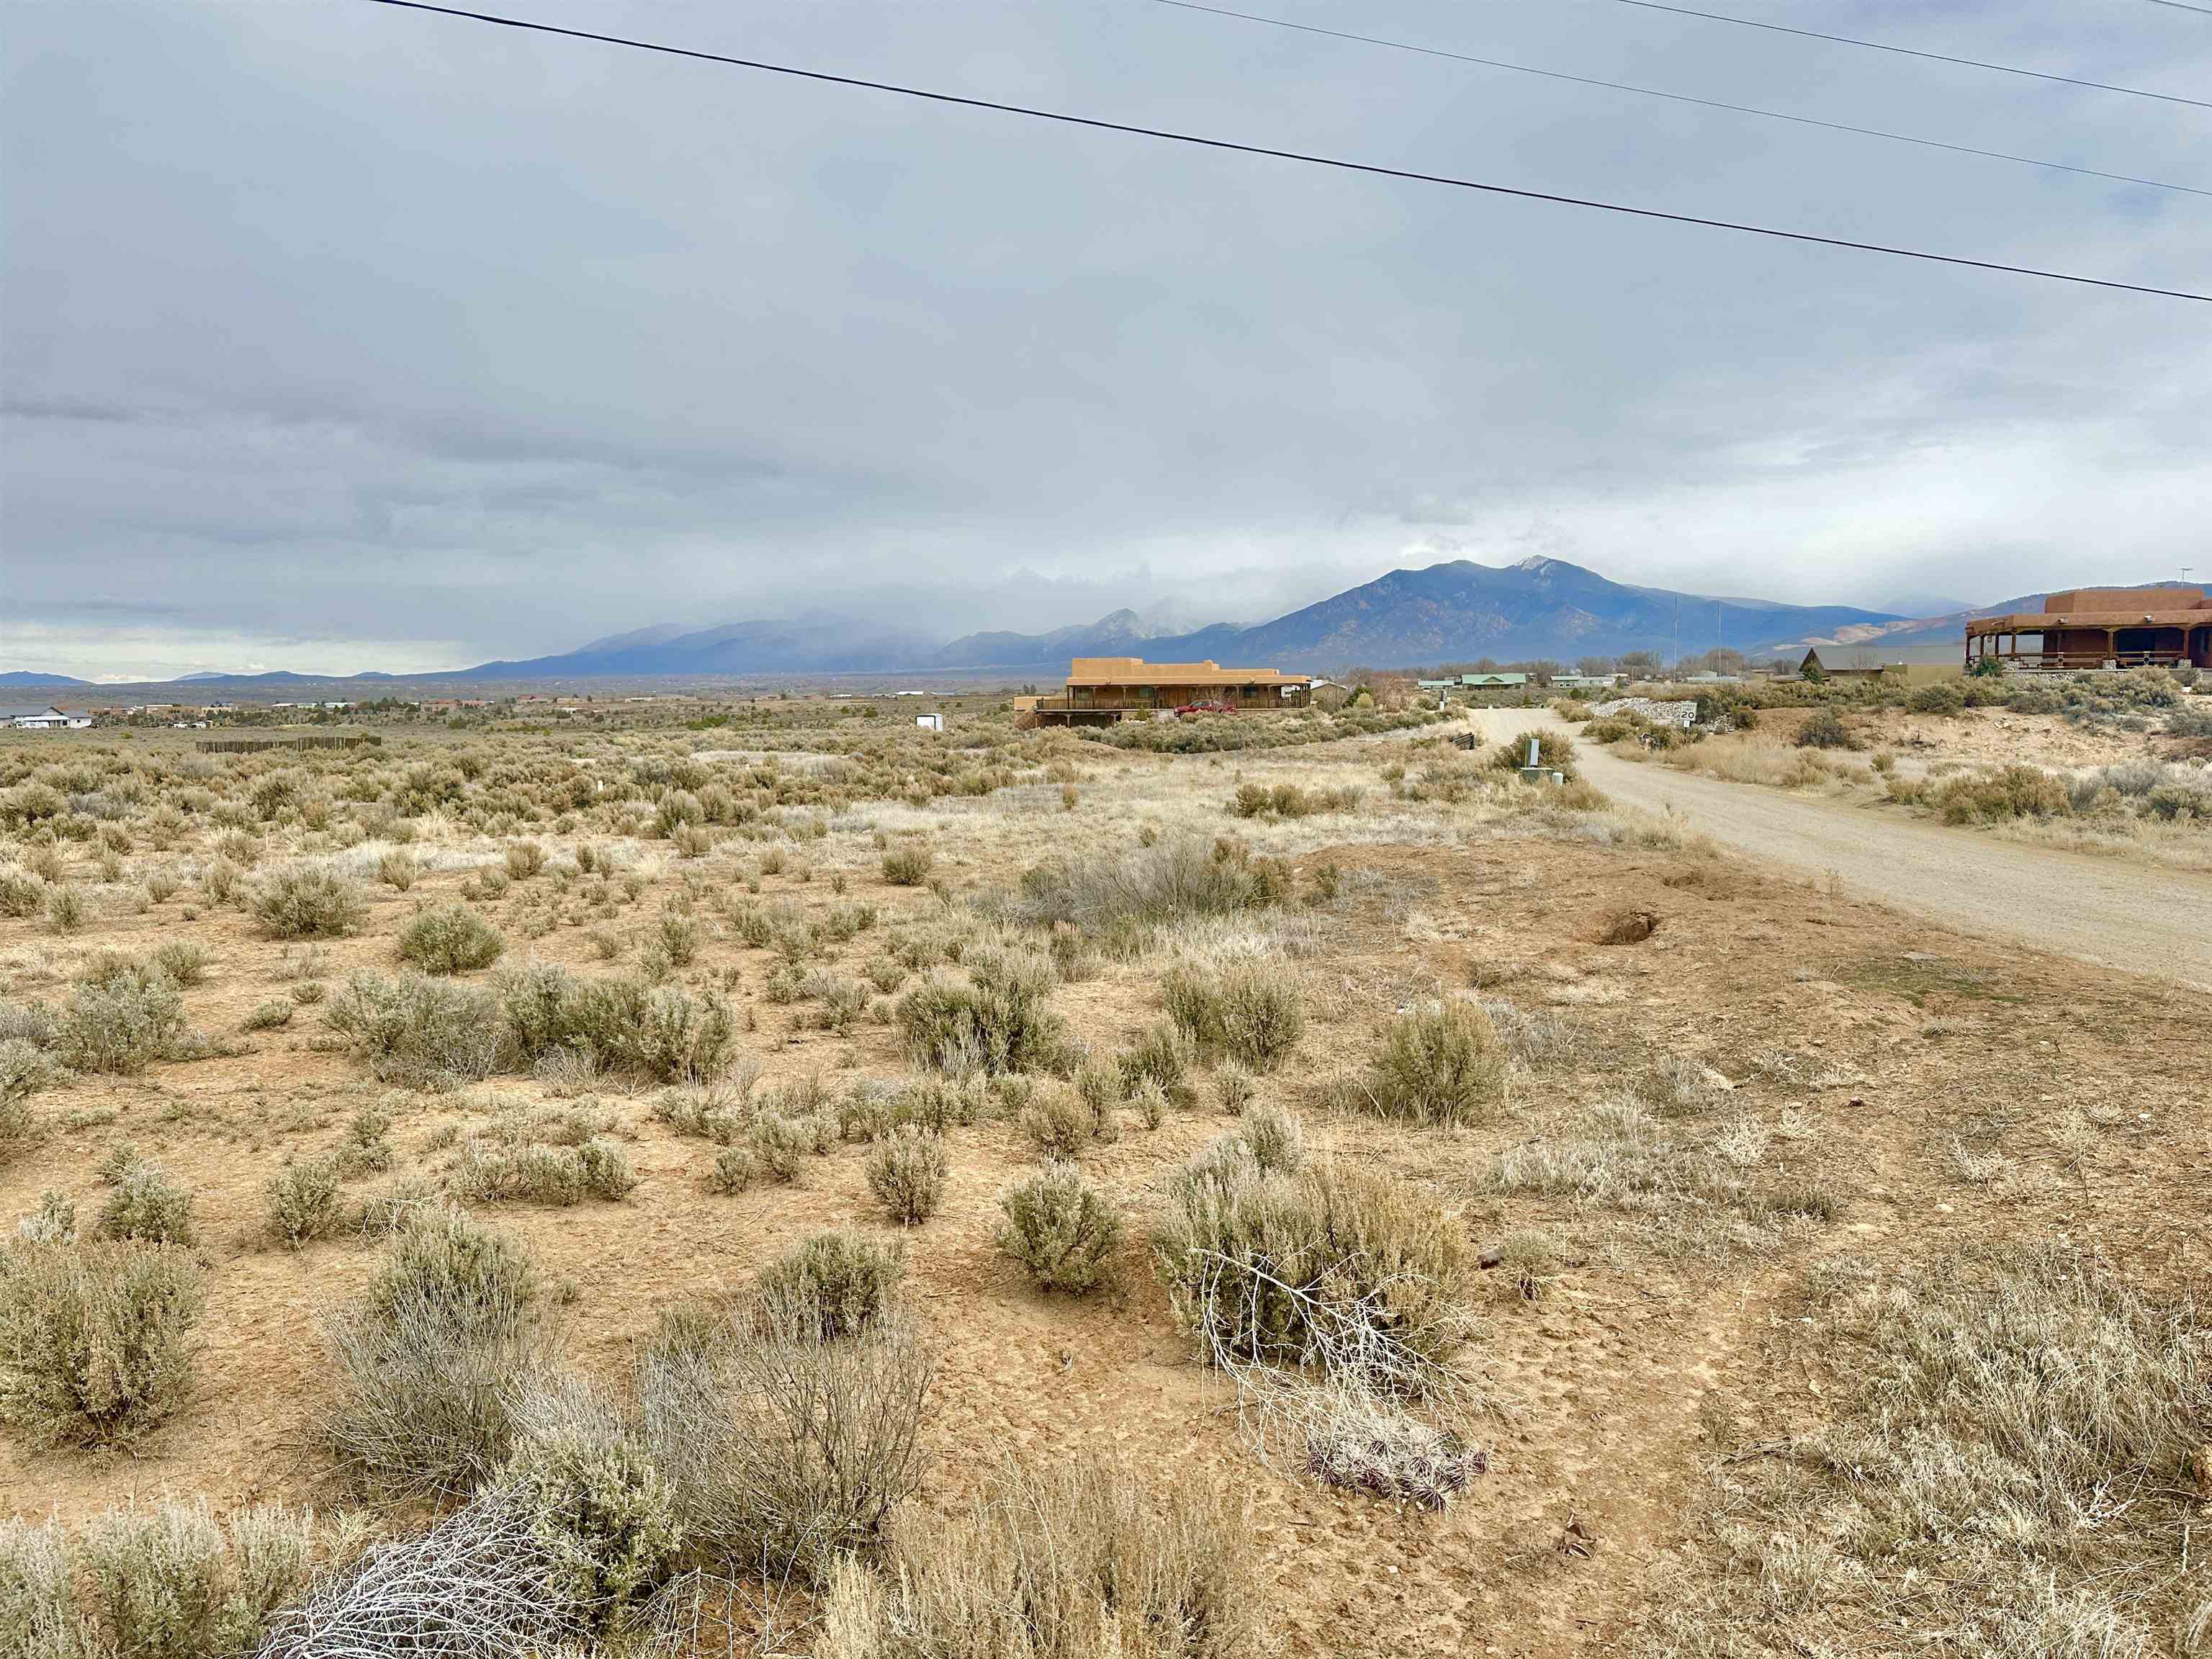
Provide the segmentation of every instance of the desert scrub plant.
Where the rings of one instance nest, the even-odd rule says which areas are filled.
[[[88,1522],[73,1553],[83,1589],[69,1617],[83,1620],[80,1627],[90,1651],[148,1659],[240,1659],[257,1650],[275,1613],[307,1588],[312,1558],[312,1517],[274,1503],[235,1510],[219,1523],[204,1498],[109,1510]],[[77,1650],[65,1643],[33,1653],[63,1659]]]
[[[720,1149],[705,1180],[708,1192],[722,1195],[730,1195],[744,1192],[762,1180],[764,1173],[759,1158],[749,1145],[731,1145]]]
[[[1527,731],[1493,750],[1487,764],[1493,770],[1512,773],[1528,765],[1532,742],[1537,749],[1537,765],[1548,770],[1559,770],[1571,778],[1575,772],[1575,746],[1572,739],[1563,732],[1550,731]]]
[[[1032,951],[976,947],[963,953],[972,983],[964,985],[933,975],[901,998],[896,1012],[910,1053],[917,1065],[959,1074],[979,1071],[988,1073],[1060,1069],[1068,1054],[1064,1024],[1046,1005],[1057,977],[1048,957]]]
[[[264,874],[250,889],[246,902],[252,916],[270,937],[286,940],[340,937],[356,932],[365,913],[365,903],[356,883],[324,866],[295,865]]]
[[[410,1087],[439,1089],[487,1077],[498,1063],[501,1033],[500,1001],[491,991],[410,972],[389,981],[358,973],[324,1005],[323,1021],[381,1081]]]
[[[265,1000],[256,1005],[241,1022],[240,1029],[248,1032],[258,1032],[282,1029],[289,1026],[294,1016],[296,1004],[286,997]]]
[[[1055,1163],[1001,1194],[1000,1206],[1003,1218],[995,1236],[1000,1249],[1020,1261],[1039,1288],[1082,1294],[1110,1277],[1111,1258],[1120,1242],[1122,1224],[1108,1201],[1086,1185],[1079,1167]]]
[[[906,1226],[917,1224],[935,1212],[941,1202],[947,1170],[947,1158],[942,1139],[915,1125],[896,1129],[873,1145],[866,1160],[865,1173],[870,1189],[889,1218]]]
[[[408,891],[421,874],[421,865],[414,854],[405,847],[398,847],[384,853],[378,860],[377,872],[378,880],[400,892]]]
[[[42,878],[29,872],[15,866],[0,867],[0,915],[23,919],[39,914],[44,907],[46,884]]]
[[[1224,915],[1281,902],[1289,891],[1287,871],[1268,860],[1251,859],[1240,847],[1190,837],[1104,855],[1062,859],[1034,867],[1024,874],[1017,915],[1036,926],[1065,923],[1084,933],[1133,948],[1146,932],[1164,925],[1203,916]]]
[[[1247,1109],[1256,1097],[1257,1084],[1251,1073],[1241,1066],[1231,1063],[1221,1066],[1216,1072],[1215,1086],[1221,1111],[1227,1115],[1238,1115]]]
[[[81,890],[71,883],[63,882],[47,888],[45,896],[45,912],[48,928],[58,934],[70,935],[82,931],[89,915],[90,908]]]
[[[825,1112],[808,1112],[792,1115],[765,1103],[755,1115],[749,1129],[747,1144],[757,1175],[781,1184],[797,1181],[807,1158],[824,1154],[836,1134],[836,1119]]]
[[[178,988],[191,988],[204,982],[210,955],[205,946],[194,940],[176,939],[162,943],[151,953],[151,963]]]
[[[934,852],[926,842],[908,840],[884,851],[881,857],[880,866],[883,878],[890,885],[913,887],[926,884],[934,865]]]
[[[1254,1071],[1267,1072],[1295,1049],[1304,1026],[1300,987],[1281,968],[1264,962],[1185,963],[1169,968],[1161,982],[1163,998],[1171,1019],[1206,1052],[1224,1054]]]
[[[800,1330],[824,1340],[852,1336],[894,1315],[905,1267],[899,1254],[855,1231],[841,1229],[817,1232],[763,1268],[754,1290],[763,1318],[777,1330]]]
[[[526,880],[540,873],[545,868],[546,858],[543,846],[533,841],[520,841],[508,843],[502,853],[505,872],[513,880]],[[579,867],[587,871],[590,866],[583,861],[586,848],[579,848]]]
[[[37,1045],[20,1038],[0,1039],[0,1168],[4,1168],[32,1140],[33,1126],[29,1103],[32,1097],[53,1080],[54,1066]]]
[[[457,1214],[419,1212],[409,1215],[363,1295],[327,1314],[323,1328],[337,1374],[335,1397],[322,1419],[323,1434],[345,1474],[372,1491],[396,1497],[461,1493],[477,1486],[506,1460],[513,1436],[512,1408],[520,1389],[551,1367],[556,1346],[534,1268],[518,1244]]]
[[[191,1194],[171,1183],[161,1165],[135,1159],[118,1171],[113,1189],[95,1221],[94,1232],[100,1238],[184,1245],[194,1242]]]
[[[1147,1084],[1156,1085],[1167,1097],[1188,1099],[1188,1075],[1198,1062],[1197,1045],[1182,1028],[1170,1019],[1150,1027],[1115,1057],[1123,1091],[1130,1096]]]
[[[1237,1374],[1259,1364],[1318,1365],[1333,1382],[1381,1393],[1421,1394],[1450,1387],[1443,1363],[1465,1341],[1474,1265],[1455,1221],[1419,1188],[1387,1172],[1327,1164],[1284,1167],[1295,1138],[1272,1132],[1248,1139],[1250,1119],[1240,1132],[1213,1144],[1178,1176],[1154,1239],[1155,1258],[1178,1323],[1196,1338],[1204,1358]]]
[[[503,1039],[527,1066],[562,1048],[590,1054],[604,1071],[633,1073],[662,1083],[703,1082],[720,1076],[729,1064],[738,1028],[727,1000],[714,990],[695,996],[679,986],[651,986],[633,979],[582,981],[558,966],[536,964],[501,975],[497,987]]]
[[[1006,1463],[951,1517],[906,1513],[893,1519],[885,1569],[879,1577],[858,1559],[840,1561],[830,1583],[820,1652],[830,1659],[895,1652],[909,1659],[969,1659],[969,1656],[1021,1653],[1030,1659],[1086,1659],[1103,1652],[1161,1659],[1256,1659],[1268,1649],[1267,1597],[1257,1579],[1258,1555],[1237,1507],[1207,1481],[1186,1480],[1152,1492],[1121,1467],[1088,1461]]]
[[[1427,1003],[1394,1018],[1370,1066],[1361,1096],[1376,1112],[1425,1125],[1458,1125],[1486,1121],[1503,1104],[1506,1052],[1488,1015],[1479,1004],[1463,999]]]
[[[466,1138],[453,1172],[455,1189],[465,1201],[474,1203],[525,1201],[557,1206],[572,1206],[587,1196],[610,1200],[623,1200],[638,1183],[625,1152],[581,1117],[524,1107],[501,1111],[489,1125]]]
[[[339,1205],[339,1160],[334,1156],[295,1164],[264,1182],[265,1214],[264,1227],[267,1235],[296,1250],[311,1240],[325,1237],[337,1231],[341,1221]]]
[[[649,946],[656,947],[672,967],[690,966],[696,959],[698,945],[698,927],[694,918],[672,908],[662,910],[649,936]]]
[[[194,1347],[191,1333],[204,1304],[199,1271],[181,1248],[129,1242],[19,1242],[0,1244],[0,1417],[34,1445],[119,1446],[131,1443],[176,1410],[190,1390]]]
[[[1109,1140],[1119,1138],[1114,1114],[1119,1103],[1118,1097],[1100,1113],[1096,1112],[1088,1097],[1063,1088],[1042,1089],[1016,1116],[1017,1127],[1034,1152],[1050,1163],[1077,1161],[1102,1124],[1109,1131],[1101,1138]]]
[[[165,974],[149,963],[117,960],[103,965],[97,976],[76,985],[54,1029],[54,1043],[61,1062],[79,1072],[135,1075],[173,1048],[185,1032],[181,996]]]
[[[2064,781],[2036,766],[2009,764],[1990,775],[1948,779],[1934,789],[1929,798],[1948,823],[2000,823],[2024,817],[2045,818],[2068,816],[2072,805]]]
[[[348,1176],[385,1171],[391,1167],[394,1155],[389,1135],[392,1121],[391,1114],[380,1105],[362,1108],[349,1121],[346,1137],[336,1154],[339,1172]]]
[[[636,1383],[641,1419],[653,1457],[672,1483],[678,1515],[699,1550],[779,1577],[790,1573],[820,1582],[838,1560],[875,1547],[888,1516],[918,1488],[924,1471],[919,1433],[933,1371],[930,1358],[905,1320],[894,1316],[869,1320],[856,1334],[830,1337],[803,1317],[780,1323],[772,1302],[722,1310],[674,1310],[641,1353]]]
[[[495,1480],[499,1489],[516,1494],[532,1517],[533,1530],[553,1559],[546,1583],[555,1596],[580,1606],[594,1626],[603,1626],[664,1579],[684,1538],[672,1486],[653,1461],[635,1422],[617,1403],[571,1375],[539,1378],[517,1397],[513,1451]]]
[[[417,911],[400,929],[395,947],[400,958],[430,974],[449,975],[489,966],[505,951],[506,941],[501,932],[464,902],[453,901]]]

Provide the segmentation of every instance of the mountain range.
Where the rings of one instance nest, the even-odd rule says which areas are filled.
[[[1140,655],[1157,661],[1217,660],[1225,665],[1323,672],[1355,665],[1399,667],[1494,659],[1504,661],[1656,653],[1669,659],[1718,644],[1756,656],[1801,652],[1808,646],[1866,651],[1887,659],[1950,660],[1967,617],[2040,608],[2041,594],[1933,616],[1695,594],[1622,584],[1568,561],[1537,556],[1503,568],[1457,561],[1396,571],[1256,626],[1218,623],[1182,634],[1158,629],[1129,610],[1045,633],[976,632],[945,642],[830,614],[730,623],[699,630],[665,623],[602,638],[566,652],[422,675],[198,674],[187,678],[195,687],[243,690],[312,686],[568,683],[615,679],[755,680],[769,676],[994,675],[1048,682],[1075,656]],[[82,685],[85,683],[17,671],[0,675],[0,685]]]
[[[1798,606],[1622,585],[1564,560],[1534,557],[1503,568],[1462,560],[1395,572],[1257,626],[1216,624],[1181,635],[1152,629],[1134,612],[1122,609],[1091,623],[1039,634],[976,632],[943,644],[827,617],[733,623],[691,632],[667,623],[599,640],[562,654],[483,664],[449,678],[483,680],[560,680],[622,677],[738,678],[766,672],[1060,672],[1073,656],[1139,655],[1162,661],[1212,659],[1237,665],[1325,670],[1352,665],[1400,665],[1478,659],[1573,658],[1639,651],[1698,650],[1712,642],[1753,651],[1780,640],[1899,622],[1895,614],[1844,606]]]

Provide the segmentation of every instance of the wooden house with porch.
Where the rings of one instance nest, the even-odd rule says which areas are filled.
[[[1194,663],[1150,663],[1135,657],[1073,659],[1061,696],[1040,698],[1033,707],[1042,725],[1099,725],[1197,708],[1234,713],[1307,708],[1313,683],[1310,676],[1284,673],[1273,669],[1224,669],[1212,660]]]
[[[2203,587],[2173,585],[2157,587],[2078,590],[2049,594],[2040,613],[2018,613],[1972,620],[1966,624],[1966,663],[1969,670],[1990,659],[2024,670],[2066,670],[2192,665],[2212,669],[2212,599]]]

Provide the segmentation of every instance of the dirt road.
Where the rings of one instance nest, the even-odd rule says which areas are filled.
[[[2062,850],[2024,846],[1912,817],[1895,810],[1853,805],[1726,781],[1622,759],[1583,745],[1583,773],[1621,804],[1674,815],[1725,846],[1823,879],[1832,875],[1849,889],[1982,939],[2025,944],[2212,991],[2212,878]],[[1547,710],[1484,710],[1472,717],[1495,742],[1534,727],[1561,724]]]

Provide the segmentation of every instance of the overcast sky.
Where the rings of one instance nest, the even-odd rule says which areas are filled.
[[[1045,125],[341,0],[9,0],[1,40],[5,292],[0,292],[0,666],[131,678],[210,669],[423,669],[548,651],[647,623],[849,611],[933,633],[1065,625],[1125,605],[1178,622],[1256,620],[1405,564],[1554,555],[1625,580],[1802,601],[1990,600],[2039,587],[2212,572],[2212,307],[1700,230]],[[2212,289],[2212,199],[1927,150],[1270,28],[1138,0],[486,0],[486,9],[830,70],[1561,192],[2176,287]],[[1274,16],[2212,189],[2211,112],[1585,0],[1248,0]],[[2212,17],[2136,0],[1711,0],[1716,9],[2125,84],[2212,97]]]

